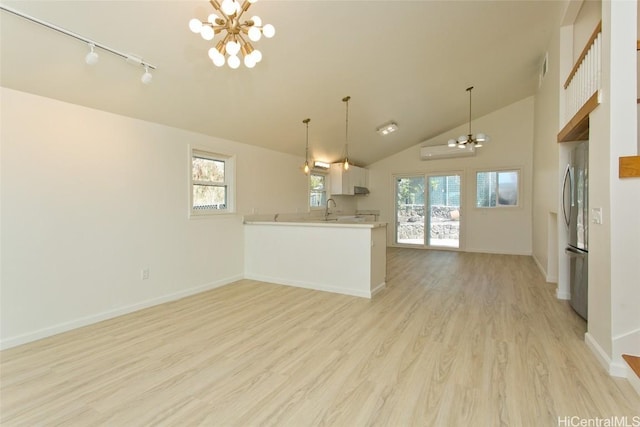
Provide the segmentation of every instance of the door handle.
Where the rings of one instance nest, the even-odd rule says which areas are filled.
[[[569,183],[571,187],[571,182],[570,165],[567,165],[565,172],[563,181],[562,198],[562,209],[565,223],[568,228],[570,220],[567,210],[565,193],[567,186],[567,179],[569,179]],[[572,188],[569,188],[569,191],[572,192]]]
[[[581,257],[585,257],[587,254],[587,252],[569,246],[565,248],[565,253],[569,255],[570,256]]]

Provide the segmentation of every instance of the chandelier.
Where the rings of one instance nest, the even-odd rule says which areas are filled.
[[[472,134],[471,129],[471,93],[474,88],[473,85],[465,90],[469,92],[469,134],[460,136],[457,140],[455,139],[451,139],[447,142],[449,147],[458,147],[463,149],[469,146],[469,147],[474,146],[478,148],[483,146],[483,143],[489,142],[489,136],[483,133],[478,133],[475,135]]]
[[[209,49],[208,54],[214,65],[221,67],[226,63],[233,69],[237,69],[240,65],[241,61],[238,55],[242,54],[244,65],[248,68],[252,68],[263,59],[260,51],[254,48],[246,38],[254,42],[259,41],[263,35],[267,38],[275,36],[275,27],[270,24],[263,25],[259,16],[253,16],[249,19],[242,21],[243,15],[256,0],[244,0],[242,6],[238,0],[223,0],[221,4],[216,0],[210,0],[210,3],[218,14],[213,13],[208,16],[207,21],[201,21],[195,17],[189,21],[189,27],[192,32],[198,33],[207,41],[213,40],[216,34],[224,32],[224,37],[218,42],[216,46]]]

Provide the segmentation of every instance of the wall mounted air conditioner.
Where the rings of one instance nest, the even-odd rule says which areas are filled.
[[[434,146],[426,146],[420,147],[420,158],[423,160],[433,160],[447,158],[464,157],[475,156],[475,146],[469,146],[464,148],[454,147],[450,147],[447,145],[436,145]]]

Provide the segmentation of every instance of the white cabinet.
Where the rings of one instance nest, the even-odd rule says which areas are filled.
[[[343,163],[333,163],[330,168],[330,187],[332,195],[354,195],[354,187],[367,187],[367,170],[361,167],[351,166],[346,172],[343,167]]]

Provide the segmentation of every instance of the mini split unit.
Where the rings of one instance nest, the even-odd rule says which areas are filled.
[[[449,147],[448,145],[436,145],[434,146],[426,146],[420,147],[420,158],[423,160],[432,160],[448,158],[463,157],[475,156],[475,148],[472,144],[461,148],[457,146],[453,147]]]

